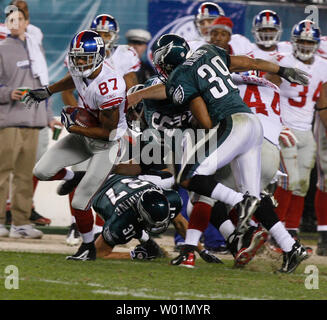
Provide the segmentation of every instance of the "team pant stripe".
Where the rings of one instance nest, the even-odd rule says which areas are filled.
[[[282,154],[281,152],[280,154],[280,168],[282,172],[287,174],[287,176],[285,177],[281,177],[280,179],[281,183],[281,187],[285,190],[288,190],[289,183],[289,179],[286,165],[285,164]]]
[[[185,180],[191,178],[196,170],[200,166],[200,162],[195,161],[195,163],[187,163],[192,160],[196,159],[196,155],[199,149],[204,145],[205,154],[207,158],[211,154],[218,149],[221,144],[226,140],[232,130],[233,124],[232,118],[229,116],[221,121],[216,128],[217,134],[213,131],[215,128],[210,130],[205,136],[203,140],[202,138],[193,148],[190,154],[189,160],[183,165],[177,177],[177,183],[180,183]],[[213,137],[217,138],[217,148],[214,150],[210,150],[210,145],[209,140]]]

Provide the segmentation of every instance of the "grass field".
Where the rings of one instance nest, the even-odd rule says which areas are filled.
[[[156,299],[163,300],[183,299],[192,300],[226,300],[258,299],[279,300],[319,300],[327,298],[327,265],[317,265],[319,272],[319,289],[308,290],[305,286],[305,278],[309,275],[304,273],[306,266],[311,263],[308,261],[300,265],[294,274],[280,274],[273,271],[276,267],[272,261],[258,257],[243,269],[233,269],[231,260],[224,260],[224,265],[214,265],[205,263],[200,259],[196,259],[196,268],[191,269],[169,266],[169,258],[159,259],[154,261],[136,262],[125,260],[100,260],[84,262],[70,261],[65,261],[65,255],[4,252],[0,252],[0,300],[44,300],[78,300],[85,299],[90,300],[119,299],[130,300]],[[19,289],[13,289],[9,290],[5,288],[6,279],[5,268],[9,265],[15,265],[19,272]]]

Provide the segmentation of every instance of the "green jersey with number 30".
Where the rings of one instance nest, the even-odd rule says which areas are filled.
[[[137,210],[137,204],[138,200],[144,191],[152,189],[162,191],[166,196],[170,205],[170,217],[171,219],[180,212],[182,205],[181,199],[177,192],[173,190],[164,190],[148,181],[140,180],[133,176],[112,175],[95,197],[93,204],[93,209],[102,217],[105,222],[102,234],[106,242],[112,247],[119,244],[124,244],[128,242],[133,238],[141,238],[144,226],[141,218]]]
[[[251,113],[250,109],[243,101],[239,94],[239,90],[232,80],[229,72],[230,58],[225,50],[213,45],[208,44],[202,46],[193,53],[193,55],[175,69],[169,77],[166,86],[166,94],[173,102],[177,106],[189,104],[195,98],[201,96],[207,105],[208,112],[214,126],[220,121],[230,115],[241,112],[246,113]]]

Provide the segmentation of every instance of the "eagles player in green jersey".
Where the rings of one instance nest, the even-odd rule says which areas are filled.
[[[171,220],[181,210],[182,202],[177,192],[170,190],[163,190],[150,182],[140,180],[133,176],[112,175],[109,179],[97,194],[93,202],[92,207],[102,218],[105,222],[103,228],[102,233],[96,241],[95,245],[97,257],[103,257],[108,256],[116,245],[128,243],[133,238],[140,239],[145,250],[136,251],[136,254],[143,254],[145,258],[153,258],[157,256],[160,250],[158,246],[152,239],[148,237],[146,232],[150,232],[160,234],[166,230]]]
[[[202,46],[192,54],[185,39],[173,34],[168,34],[160,37],[153,46],[153,61],[158,71],[162,74],[165,83],[138,91],[127,98],[130,104],[136,103],[141,99],[163,99],[170,98],[175,105],[179,106],[188,105],[200,128],[211,129],[203,140],[193,148],[194,154],[188,158],[193,160],[201,146],[205,148],[205,157],[203,161],[185,161],[177,177],[177,182],[186,189],[230,204],[238,209],[239,217],[238,231],[246,232],[248,223],[259,202],[260,194],[260,153],[263,136],[262,127],[256,116],[251,113],[240,97],[237,89],[230,76],[230,72],[240,72],[250,70],[258,70],[277,74],[291,82],[305,85],[308,81],[307,74],[298,69],[281,67],[276,64],[260,59],[253,59],[243,56],[229,56],[225,50],[210,44]],[[213,175],[215,171],[231,162],[233,173],[239,189],[245,195],[241,197],[232,190],[215,181]],[[176,265],[188,259],[188,253],[193,250],[195,241],[200,235],[195,232],[189,239],[190,244],[176,261]],[[213,141],[217,147],[213,150],[206,148]]]
[[[182,206],[182,201],[178,193],[173,190],[166,190],[159,187],[148,181],[141,180],[134,176],[126,176],[115,174],[114,173],[99,191],[94,200],[92,206],[95,212],[99,214],[105,222],[102,233],[97,239],[95,243],[81,245],[77,253],[68,260],[95,260],[96,258],[119,259],[130,257],[133,259],[144,259],[148,260],[165,255],[163,251],[149,235],[149,233],[158,234],[163,233],[168,227],[171,220],[179,232],[185,236],[185,231],[187,227],[183,218],[180,213]],[[133,238],[139,239],[140,243],[131,251],[130,255],[118,252],[112,252],[116,245],[128,243]],[[206,262],[213,263],[222,263],[220,259],[207,252],[208,251],[199,246],[198,250],[199,254]]]

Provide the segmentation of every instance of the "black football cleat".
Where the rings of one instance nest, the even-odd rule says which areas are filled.
[[[47,226],[45,225],[50,225],[51,221],[51,219],[49,219],[40,215],[38,212],[36,212],[34,208],[32,208],[31,213],[29,220],[36,225]]]
[[[251,219],[260,202],[261,201],[257,198],[246,193],[243,197],[243,200],[237,204],[236,203],[235,209],[237,210],[238,216],[238,221],[236,229],[237,232],[244,233],[249,227],[249,222]]]
[[[259,227],[255,227],[251,226],[244,234],[240,234],[235,231],[229,237],[227,241],[228,247],[235,259],[234,264],[235,267],[241,267],[249,263],[254,257],[257,252],[263,245],[267,241],[268,237],[268,233],[263,229]]]
[[[66,195],[73,191],[77,186],[84,176],[85,175],[85,171],[76,171],[74,172],[74,176],[71,180],[63,181],[62,184],[61,182],[57,188],[57,194],[61,196]]]
[[[212,263],[223,264],[223,262],[217,257],[212,253],[209,251],[205,249],[203,249],[203,250],[199,252],[200,257],[206,262],[208,263]]]
[[[305,248],[301,245],[299,241],[295,240],[297,241],[294,243],[290,252],[283,252],[283,263],[281,269],[279,269],[279,272],[284,273],[292,273],[298,266],[301,262],[309,257],[309,256]]]
[[[96,260],[96,249],[94,243],[94,241],[90,243],[82,243],[78,250],[74,255],[66,257],[66,260],[76,260],[83,261]]]
[[[177,265],[189,268],[194,268],[195,262],[195,256],[194,252],[196,249],[196,247],[192,245],[185,245],[181,248],[179,256],[175,257],[177,258],[172,259],[170,263],[173,265]]]

